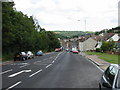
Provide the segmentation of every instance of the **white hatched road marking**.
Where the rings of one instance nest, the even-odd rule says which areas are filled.
[[[40,61],[35,61],[34,64],[42,62]]]
[[[6,89],[7,90],[11,89],[16,86],[20,84],[21,83],[23,82],[20,81],[11,86]]]
[[[25,67],[31,64],[25,64],[25,65],[18,67],[21,68]]]
[[[0,73],[0,75],[3,74],[7,73],[13,70],[14,69],[11,69]]]
[[[7,76],[9,77],[13,77],[20,74],[24,72],[31,72],[31,70],[24,70],[20,71],[11,75]]]
[[[30,75],[29,77],[31,77],[42,71],[42,69],[41,69],[36,72]]]

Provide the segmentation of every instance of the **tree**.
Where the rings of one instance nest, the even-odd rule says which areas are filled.
[[[113,41],[108,41],[110,42],[103,41],[103,43],[101,47],[101,50],[104,52],[108,51],[112,51],[115,45],[115,42]]]
[[[16,52],[21,51],[26,51],[30,50],[33,51],[42,49],[44,51],[50,51],[54,50],[54,48],[58,47],[60,45],[59,42],[59,41],[54,33],[50,32],[48,32],[43,28],[41,28],[37,20],[33,18],[33,16],[28,17],[28,16],[24,14],[20,11],[19,12],[15,9],[13,8],[14,4],[14,2],[5,2],[4,4],[3,2],[2,13],[3,21],[2,36],[2,40],[3,54],[7,54]]]

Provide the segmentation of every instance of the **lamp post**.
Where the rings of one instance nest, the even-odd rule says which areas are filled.
[[[85,29],[86,32],[86,18],[84,21]],[[78,20],[76,21],[80,21],[82,20]]]
[[[83,43],[86,45],[83,45],[84,49],[83,47],[83,52],[85,49],[85,52],[87,47],[85,42]],[[85,29],[84,30],[86,31],[86,20],[85,18],[84,23]],[[86,33],[85,34],[85,41],[86,39]],[[78,20],[76,21],[80,21],[82,20]]]

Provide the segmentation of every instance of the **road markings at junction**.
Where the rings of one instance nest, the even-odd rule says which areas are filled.
[[[0,73],[0,75],[3,74],[7,73],[13,70],[14,69],[11,69]]]
[[[24,72],[31,72],[31,70],[24,70],[20,71],[11,75],[7,76],[9,77],[13,77],[20,74]]]
[[[30,75],[29,77],[31,77],[42,71],[42,69],[41,69],[36,72]]]
[[[11,89],[16,86],[20,84],[21,83],[23,82],[20,81],[11,86],[6,89],[7,90]]]

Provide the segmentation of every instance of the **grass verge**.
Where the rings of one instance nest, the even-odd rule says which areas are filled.
[[[86,54],[91,55],[96,55],[100,57],[97,57],[108,62],[115,64],[120,64],[119,57],[118,55],[110,54],[97,52],[85,52]]]

